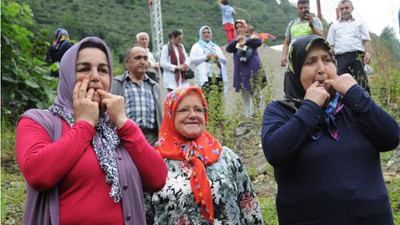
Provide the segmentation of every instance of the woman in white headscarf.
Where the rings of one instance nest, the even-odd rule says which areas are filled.
[[[226,71],[225,67],[226,59],[218,45],[211,41],[212,37],[212,32],[209,26],[205,25],[199,29],[199,41],[192,46],[190,53],[190,62],[195,65],[195,85],[202,88],[207,97],[209,87],[212,83],[214,75],[215,79],[215,84],[220,85],[222,90],[222,85],[225,97],[228,89]]]

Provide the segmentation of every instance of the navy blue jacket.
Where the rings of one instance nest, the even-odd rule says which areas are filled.
[[[274,168],[275,176],[278,186],[277,207],[280,224],[393,224],[393,220],[389,200],[380,165],[380,152],[392,150],[399,144],[399,127],[397,123],[391,116],[378,106],[372,100],[359,85],[353,85],[341,100],[345,107],[335,116],[341,138],[337,140],[333,139],[324,128],[322,136],[317,141],[311,140],[311,133],[320,121],[324,119],[324,112],[318,105],[311,101],[305,100],[297,111],[279,102],[275,101],[268,105],[265,110],[263,120],[262,139],[263,151],[268,161]]]

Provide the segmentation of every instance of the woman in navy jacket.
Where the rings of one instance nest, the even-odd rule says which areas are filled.
[[[285,77],[285,99],[281,101],[274,101],[265,108],[263,120],[262,138],[263,150],[268,161],[274,167],[275,177],[278,184],[278,192],[276,202],[280,224],[394,224],[390,204],[381,169],[379,153],[394,149],[399,143],[399,127],[395,120],[374,102],[349,74],[336,76],[336,62],[328,43],[319,36],[311,35],[298,40],[293,44],[289,54],[289,72]]]

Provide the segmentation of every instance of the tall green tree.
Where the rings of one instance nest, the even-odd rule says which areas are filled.
[[[400,61],[400,43],[398,39],[396,37],[396,32],[392,27],[386,26],[382,31],[380,37],[382,41],[389,51],[396,59],[396,60]]]
[[[2,47],[1,56],[2,62],[1,66],[2,80],[2,92],[1,96],[2,100],[2,119],[11,122],[15,121],[22,112],[29,108],[44,108],[54,99],[56,91],[57,80],[49,76],[49,69],[44,61],[49,43],[44,42],[44,38],[48,31],[43,30],[35,34],[27,28],[31,26],[36,22],[32,18],[32,13],[28,4],[21,4],[8,0],[1,1],[1,24],[2,28],[1,43]]]

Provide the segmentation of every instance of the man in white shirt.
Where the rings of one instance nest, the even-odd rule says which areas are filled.
[[[160,68],[159,63],[155,60],[154,56],[148,47],[149,43],[149,35],[145,32],[141,32],[136,35],[136,39],[137,45],[147,50],[147,53],[149,66],[147,70],[147,74],[150,78],[158,83],[159,83],[160,73]]]
[[[370,92],[367,75],[364,70],[364,65],[369,63],[371,59],[369,54],[371,47],[370,36],[363,22],[363,21],[356,19],[352,17],[353,5],[350,0],[341,0],[338,7],[341,17],[339,20],[334,22],[331,26],[328,33],[327,40],[333,48],[338,64],[338,69],[337,71],[338,75],[346,73],[350,73],[357,81],[368,93]]]

